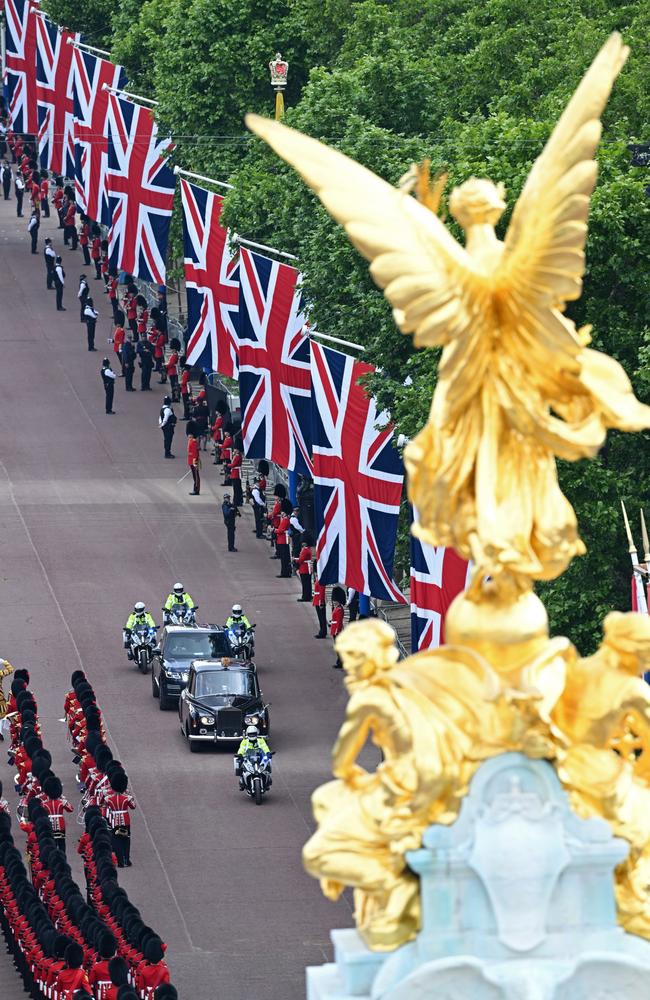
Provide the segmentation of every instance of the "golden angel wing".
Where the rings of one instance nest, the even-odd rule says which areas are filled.
[[[540,156],[535,163],[515,207],[505,242],[504,254],[496,275],[497,290],[509,291],[536,307],[556,307],[580,297],[585,263],[584,251],[590,198],[596,182],[597,166],[594,157],[601,134],[600,117],[606,104],[614,82],[625,62],[629,51],[618,33],[613,33],[600,50],[566,108]]]
[[[472,260],[436,216],[410,196],[392,186],[364,167],[322,143],[272,120],[249,114],[246,118],[247,126],[264,140],[300,174],[335,219],[343,225],[352,243],[371,263],[370,272],[393,307],[396,323],[404,333],[415,333],[414,340],[417,346],[444,344],[468,329],[470,322],[470,295],[481,291],[481,278],[475,274]]]

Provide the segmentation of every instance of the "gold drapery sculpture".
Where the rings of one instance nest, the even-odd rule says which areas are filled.
[[[572,460],[596,454],[609,427],[632,431],[650,427],[650,408],[638,402],[619,363],[588,348],[589,329],[577,330],[564,313],[566,303],[581,296],[589,200],[596,181],[595,153],[601,132],[600,116],[629,51],[614,33],[594,60],[533,167],[515,207],[505,239],[499,240],[494,229],[506,206],[504,186],[474,177],[451,192],[448,209],[466,234],[463,248],[437,216],[441,185],[428,186],[428,167],[412,167],[397,188],[325,145],[272,121],[248,115],[248,125],[296,168],[371,265],[371,273],[393,307],[396,324],[420,346],[444,347],[428,423],[405,451],[410,497],[421,515],[416,531],[426,542],[453,547],[476,564],[472,584],[448,610],[445,648],[416,654],[398,663],[391,629],[376,620],[350,625],[337,640],[350,694],[346,717],[333,752],[334,779],[312,797],[318,829],[304,849],[305,866],[333,899],[347,886],[354,887],[356,924],[370,947],[390,950],[415,936],[419,920],[418,884],[405,861],[405,851],[418,846],[428,824],[453,822],[474,771],[484,759],[513,749],[552,761],[578,813],[604,816],[632,848],[617,873],[617,899],[622,926],[650,938],[650,689],[639,676],[650,663],[650,617],[635,614],[607,616],[602,646],[593,657],[582,659],[567,638],[549,638],[545,609],[532,590],[533,580],[554,578],[583,550],[573,511],[558,485],[555,457]],[[381,751],[383,759],[371,774],[355,761],[368,735]]]

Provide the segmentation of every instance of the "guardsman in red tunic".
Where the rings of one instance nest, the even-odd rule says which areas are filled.
[[[327,637],[326,593],[326,589],[324,585],[320,583],[314,572],[314,594],[312,603],[316,610],[319,626],[319,632],[313,637],[319,639],[323,639]]]
[[[117,320],[117,313],[119,309],[118,293],[119,289],[119,281],[116,274],[109,271],[108,292],[109,300],[112,309],[114,322]]]
[[[312,598],[312,588],[311,577],[312,569],[311,565],[312,559],[312,551],[311,546],[307,543],[310,539],[309,532],[303,533],[303,543],[298,556],[294,561],[301,582],[302,590],[302,596],[296,600],[303,602],[311,602]]]
[[[65,967],[59,972],[56,982],[56,990],[53,995],[59,1000],[71,1000],[77,991],[82,990],[90,993],[90,984],[86,973],[83,967],[84,954],[83,949],[77,942],[72,942],[65,948]]]
[[[64,244],[70,244],[72,250],[76,250],[78,242],[78,237],[75,222],[76,207],[74,201],[70,201],[67,208],[64,223]]]
[[[107,821],[111,829],[113,850],[118,860],[118,868],[130,867],[131,825],[130,812],[136,808],[135,800],[127,791],[128,779],[123,770],[119,770],[112,774],[111,786],[112,791],[107,794],[103,803]]]
[[[117,310],[116,325],[113,335],[113,347],[114,351],[117,355],[123,374],[122,348],[124,343],[125,337],[124,323],[125,319],[124,314],[121,310]]]
[[[339,635],[343,628],[344,618],[344,608],[340,601],[333,599],[332,604],[332,617],[330,623],[330,634],[333,640]],[[339,656],[337,654],[337,662],[332,666],[336,669],[342,669],[342,664]]]
[[[95,280],[101,280],[101,241],[99,227],[95,225],[92,230],[92,241],[90,255],[95,268]]]
[[[136,971],[136,987],[143,1000],[154,1000],[156,987],[164,983],[170,983],[169,969],[164,961],[164,949],[160,938],[151,938],[144,947],[144,961],[140,963]]]
[[[165,333],[153,327],[150,334],[150,338],[154,346],[154,351],[155,371],[160,374],[159,384],[166,384],[167,378],[163,363],[164,359],[164,349],[167,339]]]
[[[223,415],[217,411],[211,430],[211,435],[214,446],[214,464],[221,464],[220,451],[223,438]]]
[[[274,505],[267,519],[271,526],[271,543],[272,547],[277,544],[276,539],[277,528],[279,524],[281,513],[281,500],[277,496]],[[279,558],[279,554],[276,549],[276,553],[272,558]]]
[[[179,385],[178,372],[179,356],[177,350],[173,350],[166,362],[165,367],[167,375],[170,381],[172,400],[174,402],[179,402]]]
[[[220,454],[221,460],[225,465],[229,466],[231,462],[233,441],[230,431],[226,431],[220,448]]]
[[[232,458],[230,464],[230,476],[233,492],[233,502],[236,507],[241,507],[243,504],[243,494],[241,478],[241,471],[243,459],[241,448],[234,448]]]
[[[89,247],[90,241],[90,227],[86,215],[80,214],[79,242],[82,250],[85,265],[89,266],[91,262]]]
[[[49,193],[49,182],[47,173],[45,173],[40,183],[40,187],[39,194],[41,211],[42,211],[45,218],[50,218]]]
[[[192,434],[188,436],[187,455],[188,465],[192,473],[194,486],[193,490],[190,495],[198,496],[200,493],[200,466],[199,443],[198,438]]]
[[[59,229],[63,228],[62,205],[64,197],[64,193],[62,188],[57,186],[52,200],[59,219]]]
[[[44,794],[41,798],[44,808],[48,814],[54,837],[58,847],[65,854],[66,843],[65,836],[65,812],[73,813],[73,807],[67,799],[63,797],[61,781],[56,776],[52,775],[44,780],[43,790]]]
[[[189,420],[190,416],[191,391],[189,382],[190,378],[191,367],[184,363],[180,381],[180,392],[183,405],[183,415],[182,419],[185,421]]]
[[[276,551],[279,557],[281,564],[281,571],[277,578],[288,578],[292,576],[290,556],[289,537],[290,518],[289,514],[282,511],[276,531]]]

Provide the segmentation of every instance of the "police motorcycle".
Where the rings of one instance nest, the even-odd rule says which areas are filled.
[[[192,626],[196,626],[196,611],[199,609],[197,604],[191,609],[183,602],[173,603],[170,609],[163,608],[165,625]]]
[[[157,627],[152,627],[145,624],[136,624],[132,630],[129,641],[129,650],[134,661],[141,673],[147,673],[151,664],[153,657],[153,653],[156,642]]]
[[[240,785],[250,798],[255,800],[256,805],[260,805],[264,796],[272,785],[271,768],[271,759],[274,754],[270,751],[266,752],[259,748],[247,750],[244,755],[234,757],[235,774],[240,778]]]
[[[228,640],[232,650],[233,657],[236,659],[243,659],[250,661],[253,659],[255,644],[254,645],[255,624],[251,624],[249,628],[243,623],[234,623],[228,627],[227,632]]]
[[[156,637],[157,628],[151,616],[147,611],[144,602],[138,601],[134,606],[133,612],[129,617],[123,631],[123,642],[129,660],[132,660],[142,673],[146,673],[152,661]]]

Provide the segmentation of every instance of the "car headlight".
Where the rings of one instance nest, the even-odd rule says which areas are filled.
[[[215,721],[214,717],[204,715],[200,717],[200,721],[202,725],[208,726],[209,725],[213,725]]]
[[[180,675],[180,679],[184,682],[188,681],[189,674],[187,671],[183,671]]]

